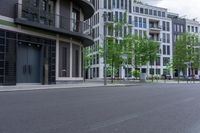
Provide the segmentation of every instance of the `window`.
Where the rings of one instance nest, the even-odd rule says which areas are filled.
[[[136,12],[139,13],[139,7],[136,7]]]
[[[170,60],[170,58],[168,57],[163,57],[163,66],[167,66],[169,64]]]
[[[195,32],[198,33],[198,27],[195,27]]]
[[[109,0],[108,3],[108,9],[111,9],[111,0]]]
[[[104,0],[104,8],[107,9],[107,0]]]
[[[165,12],[162,12],[162,17],[166,17]]]
[[[139,27],[142,28],[142,19],[143,18],[139,17]]]
[[[140,8],[140,13],[144,14],[142,13],[144,13],[144,9],[142,8]]]
[[[134,19],[135,27],[138,27],[138,17],[135,16]]]
[[[190,26],[188,24],[187,29],[188,27],[188,32],[190,32]]]
[[[178,25],[174,24],[174,29],[175,33],[177,30],[177,26]]]
[[[163,29],[165,32],[166,28],[165,21],[163,21],[162,24]]]
[[[119,14],[119,19],[121,23],[123,20],[123,15],[121,11]]]
[[[121,9],[124,9],[124,0],[121,0]]]
[[[167,46],[167,55],[170,55],[170,46]]]
[[[160,69],[156,69],[156,74],[160,75],[161,73]]]
[[[148,9],[145,9],[145,14],[148,14]]]
[[[158,11],[154,10],[154,16],[157,16],[157,12]]]
[[[119,22],[118,21],[119,18],[118,17],[118,12],[116,10],[115,15],[115,21]]]
[[[183,25],[181,25],[180,28],[181,28],[181,32],[183,32]]]
[[[153,75],[154,75],[154,69],[152,68],[148,69],[150,70],[150,74]]]
[[[114,2],[112,4],[114,9],[115,7],[115,3],[116,5],[115,0],[111,1]]]
[[[79,50],[76,50],[75,53],[75,77],[79,77],[79,62],[80,62],[79,58],[80,58],[79,54]]]
[[[163,33],[163,43],[166,43],[166,35],[167,34]]]
[[[171,23],[167,22],[167,31],[170,31],[170,24]]]
[[[166,45],[163,45],[163,55],[166,55]]]
[[[152,15],[152,9],[149,10],[149,15]]]
[[[125,9],[127,10],[128,9],[127,4],[127,0],[125,0]]]
[[[128,23],[131,24],[132,24],[132,16],[129,16],[129,18]]]
[[[132,11],[132,9],[131,6],[132,8],[131,0],[129,0],[129,13],[133,12]]]
[[[180,32],[180,25],[177,25],[177,32]]]
[[[160,58],[161,57],[157,57],[156,62],[156,66],[160,66],[160,61],[161,63]]]
[[[113,13],[112,12],[108,12],[108,21],[113,21]]]
[[[161,11],[158,11],[158,16],[161,17]]]
[[[69,46],[67,45],[60,45],[59,48],[59,77],[67,77],[71,76],[69,74],[70,69],[69,71],[69,65],[70,67],[69,62],[69,58],[70,60],[69,55],[70,57],[69,51],[70,53]]]
[[[78,32],[79,30],[80,23],[79,25],[80,21],[79,23],[80,19],[80,12],[78,10],[74,9],[73,8],[72,15],[72,21],[73,19],[72,23],[72,27],[73,31],[74,31]]]
[[[146,18],[143,18],[143,28],[147,28],[147,25]]]
[[[194,26],[192,26],[192,32],[194,32]]]
[[[167,34],[167,43],[170,43],[170,34]]]
[[[117,7],[119,10],[119,0],[117,0]],[[106,0],[106,1],[107,1],[108,0]]]

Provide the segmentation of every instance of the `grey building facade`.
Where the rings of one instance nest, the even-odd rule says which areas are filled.
[[[176,41],[179,36],[184,33],[186,33],[186,19],[184,18],[180,18],[178,14],[170,13],[169,12],[168,17],[171,18],[172,22],[172,38],[173,50],[173,54],[175,51]],[[178,77],[178,72],[179,74],[178,70],[175,69],[174,72],[174,77]]]
[[[90,25],[85,20],[89,19],[94,13],[94,7],[89,1],[85,0],[8,0],[1,0],[0,11],[0,85],[15,85],[19,83],[54,84],[58,82],[78,81],[83,79],[82,65],[83,63],[83,48],[88,46],[93,45],[93,34]]]

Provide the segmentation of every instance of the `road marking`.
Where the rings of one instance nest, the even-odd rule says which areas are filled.
[[[117,118],[116,118],[102,122],[100,122],[96,124],[95,125],[90,127],[89,131],[93,131],[98,129],[110,126],[124,122],[129,120],[134,119],[139,117],[140,116],[136,114],[132,114],[130,115],[125,116]]]

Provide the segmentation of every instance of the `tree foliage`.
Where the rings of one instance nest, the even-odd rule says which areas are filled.
[[[178,37],[178,38],[176,42],[174,53],[173,60],[173,68],[177,70],[178,70],[178,76],[182,70],[184,73],[189,66],[189,65],[194,69],[198,69],[199,67],[199,61],[200,55],[199,51],[200,49],[194,47],[199,46],[199,37],[197,35],[188,33],[185,33]]]

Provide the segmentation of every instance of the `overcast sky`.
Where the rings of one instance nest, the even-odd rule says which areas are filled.
[[[200,0],[141,0],[142,2],[150,4],[157,6],[166,8],[171,12],[177,13],[181,15],[179,16],[185,16],[186,14],[186,18],[192,19],[194,18],[198,18],[199,21],[200,19]]]

